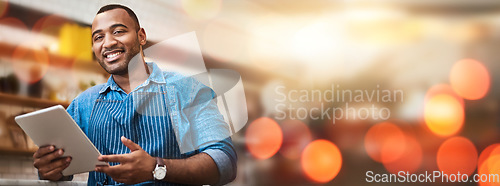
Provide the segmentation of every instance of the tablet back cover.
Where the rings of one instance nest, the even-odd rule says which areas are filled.
[[[72,160],[69,166],[62,172],[64,176],[93,171],[96,165],[107,165],[107,163],[98,161],[97,159],[100,154],[99,152],[71,117],[61,105],[55,106],[18,116],[15,119],[18,124],[33,141],[36,145],[40,147],[48,145],[54,145],[58,148],[64,149],[64,156],[71,156]]]

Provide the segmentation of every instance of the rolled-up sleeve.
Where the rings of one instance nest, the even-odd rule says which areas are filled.
[[[214,144],[210,146],[206,149],[201,152],[208,154],[212,158],[217,166],[219,173],[220,177],[218,183],[215,185],[223,185],[228,183],[232,181],[236,178],[237,170],[237,156],[231,142],[231,138],[227,138],[219,143]]]

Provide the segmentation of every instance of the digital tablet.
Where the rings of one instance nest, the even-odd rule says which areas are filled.
[[[29,113],[15,117],[17,123],[34,142],[39,147],[50,145],[54,145],[57,149],[61,148],[64,149],[64,156],[71,156],[72,160],[70,164],[62,173],[64,176],[93,171],[96,165],[109,165],[105,162],[102,162],[97,159],[100,153],[68,113],[61,105],[55,106]]]

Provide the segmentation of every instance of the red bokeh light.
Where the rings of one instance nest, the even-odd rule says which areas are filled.
[[[371,127],[368,131],[365,136],[365,149],[369,156],[374,160],[381,163],[389,163],[394,161],[398,159],[402,156],[405,151],[405,135],[401,129],[396,125],[392,123],[388,122],[382,122]]]
[[[474,145],[471,141],[466,138],[462,137],[453,137],[449,139],[442,143],[437,153],[437,164],[440,170],[445,174],[458,174],[458,172],[461,174],[466,174],[470,176],[476,168],[478,157],[477,151]]]
[[[404,152],[401,156],[401,157],[396,160],[392,162],[386,163],[384,163],[384,167],[390,172],[394,174],[398,174],[399,171],[410,172],[408,173],[413,173],[418,170],[418,169],[421,165],[423,159],[423,155],[422,148],[420,144],[415,137],[407,135],[405,139],[405,148]]]
[[[304,172],[308,178],[315,182],[324,183],[328,182],[332,180],[336,177],[340,170],[342,166],[342,156],[337,146],[331,142],[326,140],[315,140],[308,145],[304,150],[302,154],[301,162],[302,166]]]
[[[278,151],[281,146],[283,139],[283,135],[282,131],[280,127],[273,119],[266,117],[262,117],[257,119],[251,123],[246,130],[245,136],[246,140],[246,146],[248,150],[255,158],[260,159],[267,159],[273,156]]]
[[[490,77],[489,73],[487,69],[481,62],[471,59],[463,59],[454,64],[452,68],[449,76],[451,85],[455,92],[459,95],[466,99],[475,100],[483,98],[487,93],[489,89],[490,83]]]
[[[489,178],[480,180],[479,185],[483,186],[487,186],[500,185],[500,179],[498,175],[500,175],[500,143],[498,143],[489,146],[482,151],[479,157],[478,162],[478,174],[481,175],[497,175],[498,179],[493,178]]]
[[[280,154],[289,159],[294,160],[299,158],[303,149],[312,141],[312,136],[311,132],[306,124],[299,120],[286,120],[282,122],[281,126],[283,133],[283,143],[281,149],[279,150]]]

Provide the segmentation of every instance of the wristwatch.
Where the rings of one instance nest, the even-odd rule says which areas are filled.
[[[152,171],[154,179],[157,180],[163,180],[166,176],[167,171],[166,166],[162,158],[158,157],[156,157],[157,164],[153,172]]]

